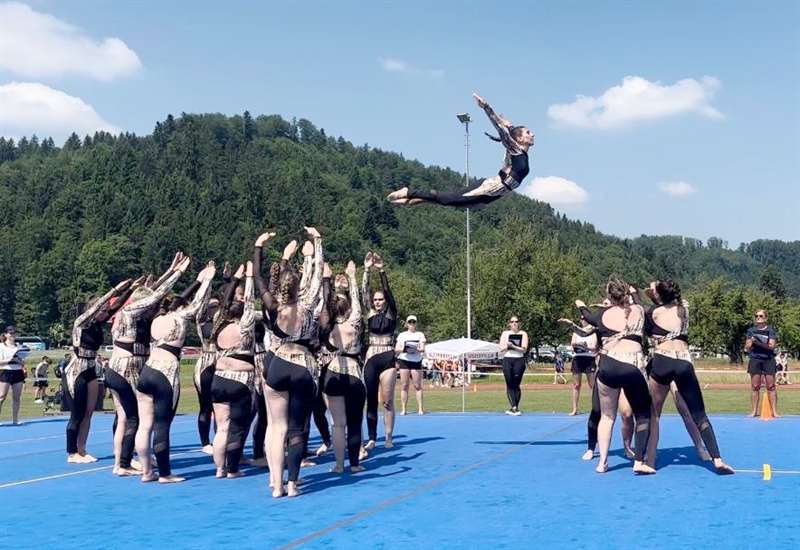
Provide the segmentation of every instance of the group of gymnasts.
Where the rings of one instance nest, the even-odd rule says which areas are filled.
[[[163,276],[124,281],[105,294],[81,305],[73,329],[73,356],[64,374],[73,405],[67,432],[68,463],[96,462],[85,448],[98,387],[94,364],[103,340],[103,324],[111,322],[113,349],[105,377],[115,408],[113,473],[120,476],[140,475],[143,482],[176,483],[184,480],[170,470],[170,429],[180,397],[180,354],[189,329],[193,323],[203,346],[193,374],[199,402],[198,429],[203,452],[213,455],[217,478],[239,478],[244,444],[253,423],[253,464],[269,467],[273,497],[298,495],[299,470],[308,453],[310,418],[314,418],[324,441],[317,455],[334,449],[334,473],[343,473],[347,456],[351,473],[363,471],[362,461],[378,441],[378,407],[384,408],[385,448],[393,448],[394,398],[398,356],[403,368],[420,370],[425,336],[415,330],[416,317],[410,316],[404,338],[395,338],[397,310],[381,256],[371,252],[366,255],[360,289],[354,261],[349,262],[344,273],[334,275],[324,259],[322,240],[316,228],[306,227],[309,238],[299,251],[296,240],[285,246],[281,261],[272,264],[266,277],[262,275],[262,249],[275,233],[263,233],[255,242],[252,260],[233,271],[227,263],[222,271],[222,288],[212,297],[212,284],[217,270],[212,261],[201,269],[194,282],[179,295],[170,296],[170,291],[190,266],[190,259],[179,252]],[[370,293],[370,275],[377,270],[381,289]],[[365,406],[368,440],[361,441]],[[369,334],[365,351],[361,340],[366,327]],[[210,437],[212,421],[216,426],[213,442]],[[326,410],[331,414],[331,429],[327,425]],[[301,265],[292,265],[300,251]],[[150,457],[155,456],[157,475]],[[284,466],[288,476],[284,487]]]
[[[588,422],[588,448],[582,458],[592,460],[599,442],[599,463],[596,469],[600,473],[606,472],[613,425],[618,411],[623,419],[622,434],[626,454],[633,459],[633,471],[638,474],[655,474],[660,418],[665,400],[672,389],[677,409],[702,460],[710,460],[719,474],[733,474],[733,469],[722,460],[718,443],[705,409],[701,388],[694,369],[688,342],[688,303],[682,298],[679,285],[671,279],[654,280],[645,291],[653,305],[644,305],[637,289],[618,277],[612,277],[607,284],[605,301],[590,310],[582,300],[575,300],[582,320],[580,326],[567,318],[558,319],[558,323],[570,327],[573,332],[572,344],[576,354],[573,360],[573,373],[580,379],[581,373],[593,374],[596,362],[596,376],[588,377],[592,387],[592,408]],[[643,354],[645,337],[649,342],[649,358]],[[573,414],[577,413],[577,395],[573,395]]]
[[[343,473],[347,456],[351,473],[363,470],[361,463],[378,440],[378,407],[383,409],[386,448],[392,448],[397,353],[405,354],[404,367],[419,370],[425,337],[395,338],[397,310],[380,255],[367,253],[360,290],[352,260],[343,274],[334,275],[324,259],[321,235],[314,227],[306,227],[309,238],[301,248],[302,266],[292,265],[298,254],[298,242],[292,241],[284,248],[281,261],[271,265],[267,276],[262,276],[262,249],[276,234],[264,233],[255,240],[252,260],[233,271],[228,264],[222,269],[223,289],[212,297],[216,266],[210,261],[182,294],[170,297],[170,291],[190,266],[190,259],[179,252],[164,275],[125,281],[81,306],[73,330],[73,356],[64,374],[73,405],[66,436],[69,463],[96,462],[85,448],[98,387],[94,365],[103,337],[103,324],[111,322],[114,349],[105,378],[116,408],[113,473],[120,476],[140,475],[143,482],[173,483],[183,481],[170,468],[170,428],[180,396],[180,353],[192,322],[203,345],[193,375],[199,401],[198,430],[203,451],[213,456],[217,478],[239,478],[244,444],[253,421],[253,464],[268,466],[273,497],[299,495],[299,473],[308,452],[310,420],[313,416],[323,440],[319,454],[332,447],[335,459],[334,473]],[[622,413],[627,450],[633,439],[634,472],[654,473],[659,414],[671,384],[677,386],[679,408],[699,450],[722,473],[734,472],[721,459],[714,433],[707,416],[687,345],[687,307],[673,281],[657,281],[648,289],[655,306],[645,309],[633,288],[620,279],[611,279],[607,288],[607,303],[592,311],[578,300],[584,326],[560,319],[584,339],[595,333],[601,345],[589,423],[589,449],[583,458],[592,459],[597,442],[601,443],[598,472],[606,472],[612,428],[618,407]],[[473,209],[494,201],[518,187],[529,172],[528,150],[535,140],[532,132],[496,113],[481,96],[473,96],[499,134],[488,136],[505,146],[504,164],[498,174],[459,193],[400,189],[387,197],[394,204],[432,203]],[[511,415],[519,415],[519,388],[527,343],[519,336],[519,318],[501,340],[506,347]],[[652,340],[652,358],[645,369],[641,342],[646,332]],[[377,269],[381,290],[370,294],[370,274]],[[362,422],[366,408],[367,442],[362,441]],[[332,435],[327,428],[326,409],[330,412]],[[211,441],[212,412],[216,430]],[[366,350],[361,339],[367,329]]]

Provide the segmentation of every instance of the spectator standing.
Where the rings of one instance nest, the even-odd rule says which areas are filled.
[[[34,403],[43,403],[47,388],[49,386],[48,375],[48,371],[51,361],[48,356],[44,356],[39,364],[34,368]]]
[[[14,326],[7,326],[4,333],[5,340],[0,343],[0,410],[10,390],[12,394],[12,425],[19,425],[19,413],[25,375],[24,370],[24,360],[21,356],[15,342],[17,331]]]
[[[749,328],[746,335],[745,350],[750,356],[748,368],[748,373],[751,377],[751,411],[748,417],[755,417],[757,413],[761,386],[763,376],[766,387],[766,397],[770,402],[773,416],[779,418],[777,403],[775,349],[777,341],[777,332],[773,327],[767,324],[768,316],[766,310],[760,308],[755,314],[755,324]]]

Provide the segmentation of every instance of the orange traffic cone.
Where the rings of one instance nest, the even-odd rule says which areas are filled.
[[[772,420],[773,418],[772,409],[768,393],[765,393],[763,399],[760,416],[760,420]]]
[[[477,392],[478,390],[477,383],[474,383],[473,386],[473,392]]]

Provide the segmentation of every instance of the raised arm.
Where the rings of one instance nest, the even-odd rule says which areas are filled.
[[[311,274],[309,283],[305,291],[298,296],[298,303],[304,304],[306,308],[311,308],[315,303],[321,290],[323,268],[324,264],[322,244],[322,240],[318,231],[312,227],[305,227],[309,234],[313,239],[314,248],[313,269]]]
[[[254,294],[253,269],[253,264],[248,261],[245,271],[245,283],[243,301],[244,299],[244,306],[242,316],[240,320],[240,331],[245,332],[251,330],[256,320],[256,316]]]
[[[326,261],[323,266],[322,281],[320,301],[321,310],[319,316],[319,326],[321,334],[324,335],[331,330],[334,322],[335,316],[332,311],[332,273],[329,265]]]
[[[95,316],[110,299],[127,289],[131,282],[130,280],[126,280],[116,286],[99,298],[80,315],[75,320],[73,326],[76,327],[84,327],[92,322]]]
[[[138,300],[129,303],[125,306],[124,311],[136,317],[142,314],[156,304],[161,302],[174,286],[183,273],[183,265],[187,268],[189,259],[187,259],[180,265],[178,269],[171,270],[167,279],[161,284],[149,295]]]
[[[372,311],[371,295],[370,290],[370,270],[373,265],[373,256],[372,252],[368,252],[364,261],[364,270],[362,278],[362,287],[361,291],[362,307],[364,311],[368,314]]]
[[[519,144],[511,135],[508,124],[508,120],[497,115],[488,103],[481,97],[476,94],[472,94],[478,105],[483,109],[492,124],[498,132],[499,139],[509,153],[513,155],[521,154],[524,150]]]
[[[255,242],[253,255],[252,266],[253,280],[263,307],[267,310],[271,311],[277,309],[277,302],[266,282],[264,280],[262,274],[262,245],[275,236],[276,233],[268,232],[259,236]]]
[[[358,286],[356,275],[356,267],[354,262],[350,261],[347,266],[346,270],[346,274],[349,284],[349,289],[351,308],[351,313],[348,322],[355,323],[361,319],[362,312]]]
[[[179,251],[175,255],[170,266],[150,287],[151,289],[156,290],[160,288],[178,269],[186,260],[188,258],[183,253]]]
[[[177,313],[181,318],[187,320],[195,318],[199,310],[205,306],[210,298],[211,286],[215,272],[214,262],[209,262],[205,268],[198,274],[197,281],[201,283],[194,296],[193,301],[185,308]]]
[[[302,248],[303,262],[301,273],[300,292],[302,294],[308,286],[311,278],[314,258],[315,247],[311,241],[305,241],[305,242]]]

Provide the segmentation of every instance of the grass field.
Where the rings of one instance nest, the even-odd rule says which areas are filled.
[[[486,375],[472,380],[473,384],[462,393],[461,388],[431,388],[426,380],[424,387],[424,400],[425,410],[433,412],[462,410],[462,398],[464,410],[473,412],[502,411],[508,407],[505,391],[501,389],[488,389],[489,385],[503,384],[502,376]],[[746,414],[749,410],[749,379],[742,366],[728,368],[729,372],[719,372],[721,365],[717,363],[708,364],[699,360],[697,367],[701,386],[708,384],[737,384],[741,386],[730,389],[705,388],[704,396],[708,413],[737,413]],[[553,386],[552,365],[536,365],[530,374],[525,375],[523,384],[548,384],[547,388],[523,389],[521,408],[522,412],[545,412],[560,413],[569,412],[571,408],[571,374],[565,374],[570,384]],[[192,379],[194,357],[182,360],[181,377],[181,396],[178,413],[194,413],[199,409]],[[800,414],[800,392],[779,386],[779,411],[783,414]],[[43,405],[33,403],[33,388],[29,378],[23,394],[20,418],[42,417]],[[586,413],[590,407],[590,391],[584,381],[579,404],[579,412]],[[0,423],[11,420],[11,398],[9,394],[0,416]],[[413,389],[409,401],[409,411],[417,411]],[[672,400],[668,400],[664,412],[675,412]],[[54,392],[59,381],[51,376],[51,382],[50,393]],[[104,401],[104,409],[112,411],[113,405],[109,398]],[[396,392],[396,404],[399,411],[400,387]],[[39,358],[41,354],[30,357],[29,365]],[[800,383],[800,378],[795,374],[792,380],[795,384]],[[718,371],[713,373],[701,372],[709,368]]]

